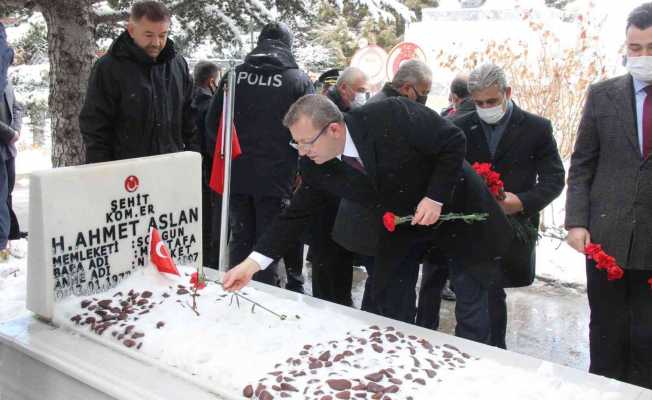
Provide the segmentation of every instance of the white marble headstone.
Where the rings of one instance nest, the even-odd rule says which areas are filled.
[[[51,318],[54,305],[59,300],[71,295],[85,295],[106,291],[130,275],[133,270],[149,265],[149,227],[154,225],[159,231],[177,264],[198,265],[202,262],[201,195],[201,157],[198,153],[185,152],[173,154],[41,171],[32,174],[30,182],[30,206],[27,288],[27,308],[44,318]]]

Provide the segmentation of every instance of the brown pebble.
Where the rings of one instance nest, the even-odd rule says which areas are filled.
[[[387,339],[390,343],[392,343],[398,341],[398,337],[392,334],[387,334],[385,335]]]
[[[299,392],[299,390],[295,387],[292,385],[285,382],[282,382],[281,385],[281,390],[286,391]]]
[[[374,382],[369,382],[366,387],[366,389],[368,392],[377,393],[381,393],[384,391],[385,387]]]
[[[351,395],[352,394],[348,391],[343,391],[335,394],[335,397],[339,399],[350,399]]]
[[[323,363],[321,361],[315,360],[310,363],[308,367],[310,369],[315,369],[323,367]]]
[[[426,383],[424,379],[420,378],[417,378],[413,380],[413,382],[418,383],[422,385],[425,385]]]
[[[83,300],[81,303],[81,307],[84,308],[88,307],[92,302],[89,300]]]
[[[258,400],[271,400],[274,398],[270,393],[265,390],[263,390],[258,397]]]
[[[177,295],[181,295],[188,294],[189,292],[188,290],[181,288],[179,289],[178,289],[176,293]],[[267,393],[266,391],[265,393]]]
[[[382,353],[383,351],[383,347],[375,343],[373,343],[372,346],[373,350],[379,353]]]
[[[149,303],[149,300],[148,300],[144,298],[143,298],[139,300],[138,300],[136,304],[136,305],[141,306],[145,305]]]
[[[331,400],[334,398],[330,395],[325,395],[321,397],[320,400]]]
[[[377,372],[379,373],[372,373],[365,376],[365,379],[375,382],[379,382],[381,381],[383,377],[383,373]]]
[[[253,397],[254,391],[252,385],[247,385],[243,390],[243,396],[247,398],[249,398]]]
[[[141,342],[137,345],[137,349],[140,349],[141,348],[143,343]]]
[[[434,378],[436,375],[436,371],[428,369],[424,369],[429,378]]]
[[[326,351],[319,356],[319,360],[322,361],[328,361],[330,358],[330,352],[328,351]]]
[[[142,298],[150,298],[152,296],[152,292],[148,291],[143,291],[143,293],[141,295]]]
[[[127,339],[123,341],[123,343],[124,345],[129,348],[133,347],[136,343],[135,341],[130,339]]]
[[[71,318],[71,321],[76,323],[76,325],[77,323],[78,325],[81,320],[81,315],[76,315]]]
[[[326,381],[326,383],[331,389],[339,391],[351,389],[352,385],[350,381],[346,379],[330,379]]]
[[[403,383],[402,380],[395,378],[390,378],[389,381],[394,384],[399,385],[401,385]]]
[[[159,321],[158,323],[157,321],[156,328],[159,329],[165,325],[165,322],[161,321]]]
[[[131,336],[134,340],[135,339],[141,338],[145,336],[145,334],[141,332],[136,332]]]
[[[112,301],[111,299],[106,299],[98,302],[98,304],[101,308],[108,309],[110,308],[110,305]]]
[[[385,388],[384,393],[395,393],[399,391],[400,387],[396,385],[392,385],[390,386]]]

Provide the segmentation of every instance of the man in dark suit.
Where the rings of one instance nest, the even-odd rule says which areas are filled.
[[[652,40],[652,3],[646,3],[633,10],[628,18],[626,36],[628,74],[598,83],[589,88],[569,172],[565,225],[568,230],[568,244],[578,251],[584,253],[586,245],[592,242],[600,245],[625,270],[622,279],[608,281],[606,272],[596,269],[594,260],[586,260],[588,302],[591,310],[589,330],[590,348],[590,372],[652,389],[652,164],[649,159],[652,152]]]
[[[376,299],[383,299],[378,305],[378,312],[391,318],[402,311],[395,306],[393,299],[384,297],[401,262],[417,243],[437,240],[482,273],[493,274],[496,258],[504,253],[511,238],[509,224],[484,184],[464,160],[465,140],[460,130],[428,108],[404,98],[393,98],[361,107],[343,116],[334,104],[323,96],[309,95],[301,98],[291,107],[284,119],[300,152],[303,183],[292,199],[289,207],[275,220],[256,245],[251,256],[224,276],[224,287],[228,290],[238,290],[248,283],[253,274],[280,256],[299,235],[313,213],[324,205],[325,192],[357,202],[372,210],[378,217],[372,222],[377,243],[376,260],[373,288]],[[443,206],[444,212],[489,213],[486,221],[474,224],[445,222],[435,230],[430,226],[438,222]],[[382,216],[387,210],[401,216],[415,214],[411,224],[399,225],[393,233],[382,229]]]
[[[452,121],[465,132],[467,143],[466,159],[470,163],[491,163],[494,170],[500,174],[504,184],[506,198],[499,202],[506,214],[511,216],[523,226],[535,232],[539,224],[539,212],[560,194],[564,185],[564,170],[553,133],[550,121],[521,109],[511,99],[512,88],[508,86],[503,69],[493,64],[484,64],[473,70],[468,79],[468,88],[476,110]],[[490,326],[490,345],[506,348],[505,338],[507,322],[507,315],[505,287],[518,287],[530,285],[534,281],[535,269],[535,240],[526,241],[516,239],[502,263],[504,277],[488,289],[488,306]]]
[[[349,306],[353,305],[351,294],[354,254],[334,241],[332,237],[333,226],[340,206],[340,197],[330,195],[329,204],[323,207],[320,213],[315,215],[310,231],[310,250],[312,266],[312,293],[314,297]],[[348,67],[340,73],[336,83],[325,94],[338,108],[342,112],[346,112],[365,103],[368,90],[367,76],[363,71],[355,67]]]

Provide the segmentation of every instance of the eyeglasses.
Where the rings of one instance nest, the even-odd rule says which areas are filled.
[[[297,150],[304,149],[302,150],[307,150],[311,148],[311,147],[319,138],[326,130],[327,127],[331,124],[339,121],[332,121],[327,123],[324,127],[322,127],[318,134],[312,139],[304,143],[299,143],[293,140],[290,141],[289,144],[292,147]]]

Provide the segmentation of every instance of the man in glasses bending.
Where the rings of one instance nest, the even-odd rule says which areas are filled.
[[[372,211],[376,216],[369,224],[369,235],[374,235],[376,268],[371,285],[379,314],[400,319],[402,310],[393,294],[394,279],[403,259],[420,247],[425,250],[433,241],[459,255],[468,267],[483,271],[489,280],[496,267],[495,259],[503,254],[512,237],[511,229],[504,215],[482,181],[464,160],[465,140],[461,131],[429,109],[407,98],[392,98],[364,106],[343,115],[331,101],[320,95],[306,95],[291,106],[283,121],[290,130],[300,155],[303,183],[293,197],[290,206],[276,218],[257,243],[252,254],[224,276],[225,290],[238,290],[247,284],[253,275],[283,255],[310,222],[310,216],[323,208],[326,193],[357,202]],[[487,213],[487,220],[478,223],[446,222],[434,228],[442,212]],[[391,212],[399,216],[415,215],[411,223],[401,224],[392,232],[383,228],[382,219],[384,212]]]

